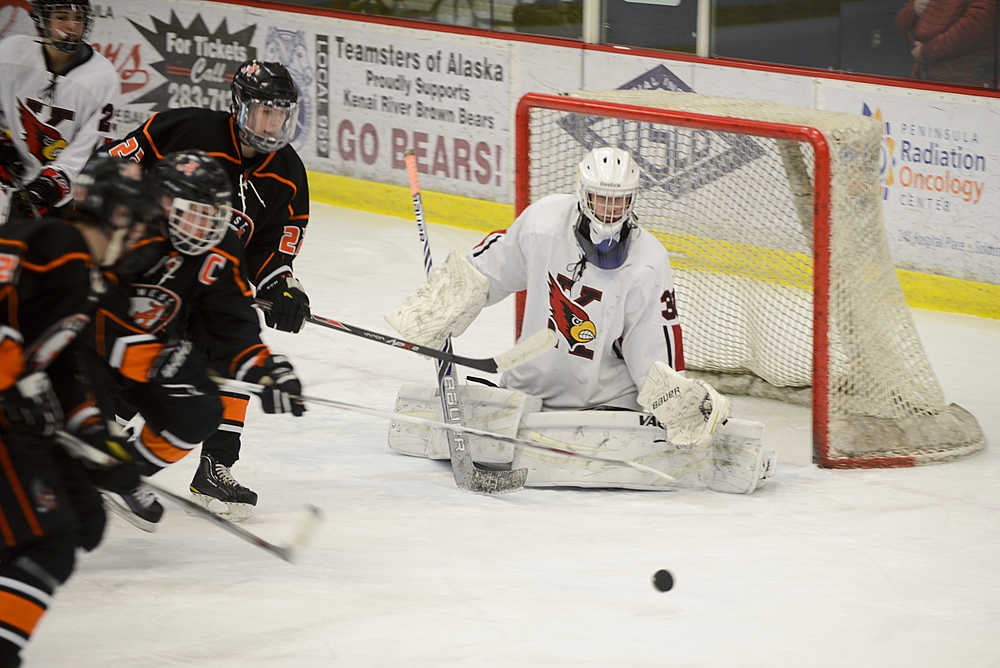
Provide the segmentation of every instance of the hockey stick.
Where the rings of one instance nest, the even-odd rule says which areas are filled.
[[[13,192],[6,188],[0,187],[0,225],[4,224],[10,220],[13,204]]]
[[[529,337],[525,337],[512,348],[493,357],[483,358],[472,358],[424,346],[350,324],[310,314],[306,320],[310,323],[344,332],[380,343],[451,363],[491,373],[509,370],[534,358],[552,348],[556,342],[556,334],[550,330],[545,329]],[[256,304],[267,311],[273,305],[267,300],[257,299]]]
[[[644,472],[651,473],[673,483],[676,479],[669,474],[635,461],[606,457],[582,450],[595,450],[594,446],[586,446],[558,441],[550,438],[548,445],[537,442],[467,426],[457,421],[442,421],[385,411],[375,408],[328,398],[300,395],[298,399],[347,411],[385,418],[395,421],[433,428],[444,429],[450,434],[468,434],[500,441],[524,448],[542,452],[554,452],[559,454],[626,465]],[[269,389],[263,385],[225,378],[213,377],[216,383],[225,388],[258,394]],[[485,473],[512,473],[512,471],[481,471]],[[503,489],[485,490],[486,491],[508,491]],[[527,475],[527,469],[518,469],[517,472],[522,471]]]
[[[268,541],[187,498],[177,494],[147,480],[143,482],[157,493],[169,499],[178,505],[204,519],[214,522],[217,526],[258,547],[275,555],[288,562],[294,562],[301,550],[310,539],[323,519],[322,511],[315,505],[307,504],[304,508],[304,515],[290,539],[285,543],[280,545]]]
[[[7,197],[6,216],[0,223],[8,222],[11,218],[13,213],[16,200],[15,198],[20,199],[22,203],[35,219],[42,218],[42,214],[38,208],[30,199],[27,194],[23,189],[26,186],[21,178],[12,174],[15,182],[12,187],[4,187],[3,189]]]
[[[88,293],[83,310],[77,313],[68,315],[50,324],[24,352],[26,372],[43,371],[63,352],[90,323],[101,297],[108,290],[103,277],[92,272],[91,279],[91,289]]]
[[[478,468],[472,460],[462,432],[458,430],[451,430],[446,432],[454,480],[459,487],[479,492],[494,493],[517,490],[523,487],[527,476],[527,468],[508,471],[494,471]],[[448,424],[461,426],[463,411],[458,395],[456,377],[453,365],[439,359],[436,365],[443,415]],[[425,274],[430,274],[432,262],[425,222],[415,154],[409,149],[404,158],[409,180],[419,237],[423,245],[423,259]],[[443,352],[451,356],[452,346],[450,336],[444,345]]]
[[[26,372],[43,371],[73,342],[81,331],[92,321],[88,311],[69,315],[51,324],[24,352],[25,366]]]
[[[321,509],[313,505],[306,505],[305,516],[288,542],[280,545],[270,542],[192,501],[166,489],[144,478],[143,483],[154,491],[194,514],[213,523],[247,542],[290,562],[294,561],[301,549],[311,537],[323,518]],[[70,454],[99,466],[106,467],[122,464],[119,460],[67,432],[61,430],[56,432],[57,438]]]

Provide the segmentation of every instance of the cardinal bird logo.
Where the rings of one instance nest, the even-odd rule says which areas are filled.
[[[569,345],[569,353],[591,359],[594,352],[585,346],[595,340],[597,336],[596,326],[582,308],[573,302],[563,293],[558,284],[550,274],[548,279],[551,316],[549,322],[549,327],[560,333]]]
[[[38,100],[27,98],[17,100],[24,141],[30,153],[34,156],[43,164],[48,164],[56,160],[68,144],[57,127],[63,120],[73,120],[76,113],[70,110],[44,104]],[[43,122],[42,117],[47,113],[49,118]]]

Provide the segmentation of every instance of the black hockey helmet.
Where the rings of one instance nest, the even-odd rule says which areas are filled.
[[[150,178],[154,194],[162,203],[166,228],[165,232],[172,246],[179,252],[190,255],[199,255],[212,248],[222,240],[228,227],[231,214],[231,185],[228,175],[217,160],[204,151],[193,150],[172,153],[165,156],[151,168]]]
[[[290,142],[295,133],[298,113],[298,90],[286,66],[276,62],[267,62],[251,59],[240,65],[232,79],[232,105],[231,110],[235,117],[241,141],[257,150],[269,153],[280,149]]]
[[[71,220],[97,226],[109,233],[109,245],[100,263],[113,264],[121,254],[129,237],[141,235],[138,225],[144,225],[152,213],[150,195],[145,191],[142,167],[136,163],[120,161],[105,155],[95,155],[84,166],[73,182],[72,197],[65,215]]]
[[[44,41],[63,53],[71,54],[77,51],[86,39],[93,22],[93,17],[89,0],[79,0],[72,2],[65,0],[32,0],[30,14],[38,32]],[[80,12],[79,19],[82,24],[82,28],[79,35],[71,35],[64,33],[57,35],[51,34],[50,25],[52,17],[70,19],[76,12]]]

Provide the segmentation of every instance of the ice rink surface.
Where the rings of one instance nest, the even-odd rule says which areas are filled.
[[[436,668],[441,667],[832,667],[923,668],[1000,666],[1000,321],[915,310],[916,324],[948,399],[974,412],[987,434],[987,451],[963,461],[907,470],[826,471],[809,464],[809,411],[762,400],[735,399],[734,415],[766,422],[766,439],[780,451],[777,474],[768,487],[749,497],[701,491],[651,492],[528,489],[496,499],[456,489],[448,464],[396,455],[386,450],[386,420],[315,406],[302,418],[264,415],[252,404],[236,477],[261,494],[257,514],[243,526],[279,543],[287,538],[304,503],[320,505],[328,518],[298,564],[288,564],[171,505],[156,534],[145,534],[113,517],[102,547],[81,557],[78,570],[43,619],[25,655],[28,668],[285,667],[315,666]],[[420,245],[413,222],[316,204],[298,269],[316,314],[387,333],[384,314],[423,280]],[[265,330],[267,343],[292,357],[308,393],[390,410],[400,383],[434,381],[431,360],[324,328],[310,326],[296,336]],[[485,311],[454,347],[463,355],[491,356],[512,344],[512,306],[508,300]],[[430,242],[439,263],[450,248],[470,248],[479,234],[432,224]],[[157,476],[156,481],[172,490],[185,491],[197,462],[195,454]],[[677,585],[665,594],[651,587],[651,575],[662,567],[673,572]]]

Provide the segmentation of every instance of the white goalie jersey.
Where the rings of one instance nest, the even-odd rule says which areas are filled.
[[[117,74],[108,60],[85,44],[81,49],[83,53],[78,63],[62,75],[56,75],[49,71],[37,37],[24,35],[13,35],[0,41],[0,103],[2,130],[10,133],[25,166],[24,183],[32,181],[45,167],[59,170],[72,182],[93,152],[111,133],[114,107],[119,87]]]
[[[488,305],[495,303],[514,292],[527,290],[522,332],[527,336],[547,327],[558,334],[556,348],[502,375],[501,385],[541,398],[546,409],[584,409],[607,405],[640,411],[635,397],[654,361],[663,361],[679,371],[684,369],[681,329],[675,306],[673,280],[666,249],[644,228],[632,230],[626,262],[618,269],[604,270],[584,261],[572,228],[579,215],[576,195],[550,195],[527,207],[507,231],[492,233],[468,255],[472,264],[489,279]]]

